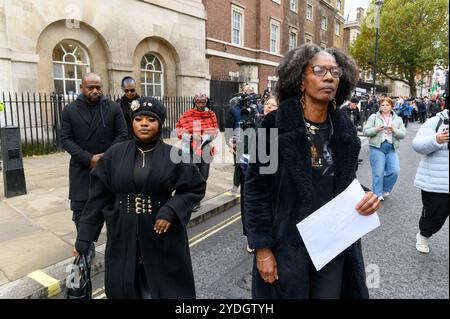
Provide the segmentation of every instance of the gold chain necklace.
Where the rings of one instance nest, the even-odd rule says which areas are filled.
[[[141,149],[137,146],[137,149],[141,152],[143,159],[142,166],[144,169],[145,165],[145,153],[147,153],[152,151],[156,148],[154,147],[148,150],[145,150],[145,151]]]

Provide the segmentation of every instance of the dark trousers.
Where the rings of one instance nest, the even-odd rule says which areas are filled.
[[[205,180],[206,182],[209,176],[209,172],[210,164],[205,162],[203,160],[199,163],[196,163],[197,166],[201,174]]]
[[[244,197],[245,187],[244,188],[245,182],[245,177],[241,168],[241,177],[240,181],[241,185],[240,190],[240,201],[241,215],[241,219],[243,227],[243,235],[246,236],[246,228],[245,223],[246,219],[245,214]]]
[[[311,261],[310,276],[310,299],[340,299],[342,286],[344,264],[345,262],[345,257],[344,253],[337,256],[319,271],[317,271]]]
[[[409,116],[405,115],[402,114],[401,116],[403,120],[403,122],[405,126],[406,127],[407,127],[409,118],[407,117]]]
[[[420,111],[419,116],[420,120],[419,118],[420,123],[424,123],[426,119],[426,114],[425,112],[421,112]]]
[[[425,237],[430,237],[441,229],[449,215],[449,193],[437,193],[427,192],[422,190],[422,201],[423,205],[422,212],[419,222],[419,227],[421,235]]]
[[[87,202],[88,201],[71,201],[70,206],[71,204],[71,209],[73,213],[72,219],[75,224],[77,232],[78,232],[80,217],[81,219],[82,212]],[[94,255],[95,257],[95,247],[94,243],[91,243],[89,250],[89,255],[92,259]]]

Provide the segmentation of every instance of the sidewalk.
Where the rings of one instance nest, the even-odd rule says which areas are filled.
[[[72,215],[68,198],[69,164],[70,156],[66,152],[24,159],[24,165],[26,178],[27,194],[11,198],[4,198],[3,178],[0,178],[0,298],[45,298],[49,293],[45,287],[50,287],[55,275],[51,275],[55,267],[64,272],[66,265],[72,262],[72,249],[76,236],[75,226],[71,219]],[[211,164],[206,193],[199,211],[192,214],[191,224],[196,224],[239,203],[239,196],[228,192],[232,186],[233,174],[232,157],[226,149],[219,150],[215,161]],[[93,267],[103,268],[102,255],[106,240],[106,227],[104,227],[96,245],[99,256],[97,264]],[[167,139],[168,144],[175,144],[177,140]],[[227,163],[221,163],[224,158]]]

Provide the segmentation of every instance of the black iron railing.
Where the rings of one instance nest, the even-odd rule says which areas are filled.
[[[22,144],[22,151],[24,156],[40,155],[63,151],[60,140],[61,124],[61,117],[64,107],[68,104],[76,100],[76,95],[69,95],[50,93],[17,93],[3,92],[0,97],[0,101],[4,103],[5,108],[0,114],[0,126],[10,126],[8,125],[19,126]],[[165,123],[163,127],[163,138],[169,138],[172,131],[175,129],[176,123],[182,114],[192,106],[192,97],[180,96],[164,96],[156,98],[161,100],[166,107],[167,111],[167,115]],[[120,97],[112,94],[106,96],[115,101]]]

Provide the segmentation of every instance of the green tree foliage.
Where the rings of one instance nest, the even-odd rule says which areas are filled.
[[[416,97],[416,75],[428,74],[436,64],[448,69],[449,59],[449,0],[385,0],[381,8],[378,48],[377,78],[381,75],[388,79],[402,81],[410,86],[410,95]],[[372,68],[374,60],[376,25],[376,7],[373,2],[368,10],[367,15],[361,26],[361,32],[350,48],[350,52],[357,61],[361,69],[366,70]]]

